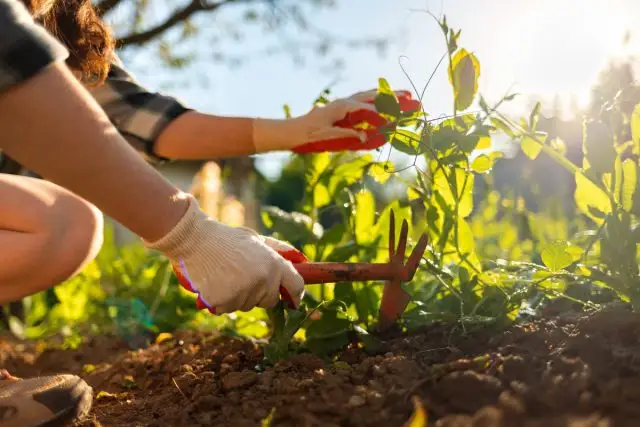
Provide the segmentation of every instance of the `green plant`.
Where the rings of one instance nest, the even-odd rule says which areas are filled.
[[[575,165],[566,158],[561,141],[550,139],[540,128],[540,104],[525,117],[513,120],[498,110],[516,96],[509,93],[492,105],[479,94],[480,63],[474,54],[460,47],[461,31],[450,28],[445,18],[438,21],[446,42],[443,57],[452,90],[452,115],[436,118],[423,111],[403,115],[388,81],[380,78],[375,106],[392,124],[385,137],[399,160],[368,154],[344,153],[295,156],[282,179],[266,190],[270,198],[289,210],[267,205],[261,212],[266,231],[297,246],[313,261],[360,262],[386,262],[388,255],[387,241],[391,209],[395,212],[397,230],[404,219],[411,223],[410,243],[424,231],[431,240],[414,280],[404,286],[413,298],[399,325],[404,331],[442,321],[465,330],[477,326],[501,326],[553,299],[564,298],[592,308],[616,295],[638,309],[640,298],[638,275],[640,195],[638,169],[640,154],[640,104],[629,112],[633,96],[623,91],[603,107],[598,115],[585,119],[582,166]],[[309,286],[300,310],[288,310],[281,303],[275,309],[216,316],[195,309],[193,296],[179,287],[165,260],[148,254],[140,244],[117,249],[109,232],[101,255],[79,275],[54,289],[26,298],[27,317],[24,325],[12,317],[10,324],[14,333],[33,339],[63,331],[72,345],[81,333],[81,326],[95,333],[116,332],[135,346],[147,344],[156,334],[184,327],[211,328],[238,335],[269,339],[263,348],[267,362],[273,363],[294,351],[310,351],[325,357],[349,345],[375,350],[379,342],[374,333],[383,283],[346,283]],[[506,135],[533,161],[545,155],[572,173],[575,181],[575,215],[546,200],[532,212],[522,197],[494,191],[491,186],[493,164],[506,161],[494,142],[497,135]],[[286,197],[292,183],[303,189],[301,198]],[[483,198],[475,197],[476,184],[487,184]],[[324,103],[331,94],[327,89],[314,103]],[[425,91],[412,87],[421,101]]]

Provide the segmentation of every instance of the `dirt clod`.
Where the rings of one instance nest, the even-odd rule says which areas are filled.
[[[256,383],[258,379],[258,374],[251,371],[246,370],[241,372],[231,372],[224,377],[222,381],[224,391],[234,390],[248,387]]]

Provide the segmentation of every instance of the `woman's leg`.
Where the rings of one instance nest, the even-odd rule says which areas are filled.
[[[0,304],[11,302],[56,285],[77,273],[96,256],[102,243],[102,233],[103,221],[101,213],[90,204],[67,190],[46,181],[33,178],[4,174],[0,174]]]
[[[63,188],[42,180],[14,175],[0,174],[0,304],[10,302],[53,286],[74,275],[96,256],[102,242],[102,215],[96,208]],[[76,419],[87,414],[92,404],[92,388],[79,377],[72,375],[61,375],[24,379],[15,378],[5,371],[0,371],[0,427],[33,426]]]

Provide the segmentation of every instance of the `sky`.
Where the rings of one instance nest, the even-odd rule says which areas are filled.
[[[438,15],[445,14],[450,27],[462,29],[460,44],[477,55],[481,65],[480,91],[489,102],[498,100],[507,91],[550,98],[557,92],[567,103],[572,94],[582,106],[588,99],[589,87],[610,58],[640,52],[640,34],[623,46],[624,34],[640,21],[640,0],[338,0],[336,8],[313,14],[313,25],[345,38],[364,38],[368,35],[399,34],[382,58],[373,50],[339,50],[346,66],[339,70],[327,70],[313,62],[304,67],[297,66],[287,55],[259,56],[239,68],[232,68],[206,60],[206,40],[199,42],[199,52],[205,52],[203,60],[183,71],[161,72],[149,66],[145,53],[123,59],[145,86],[176,96],[194,108],[213,114],[239,116],[283,117],[283,104],[289,104],[294,114],[303,114],[324,87],[334,81],[333,92],[334,96],[347,96],[354,92],[375,88],[379,77],[385,77],[394,89],[412,89],[410,80],[421,90],[444,52],[444,39],[436,22],[425,11]],[[452,113],[452,96],[446,73],[446,66],[442,66],[431,81],[423,101],[426,110],[436,116]],[[252,55],[257,45],[269,37],[257,30],[248,33],[245,42],[224,41],[224,49],[239,55]],[[268,176],[275,177],[286,154],[258,155],[258,166]],[[214,20],[203,15],[198,22],[200,26],[217,25],[223,20],[234,22],[241,10],[230,8]],[[166,85],[179,76],[179,81],[208,82],[206,86],[195,84]],[[525,105],[516,104],[514,112]]]

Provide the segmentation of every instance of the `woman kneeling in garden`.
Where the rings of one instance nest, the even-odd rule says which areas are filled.
[[[286,150],[302,153],[368,149],[380,146],[385,141],[375,129],[364,132],[334,124],[350,114],[378,126],[385,123],[372,106],[373,90],[335,101],[293,119],[232,118],[209,115],[188,109],[173,98],[144,90],[122,67],[114,53],[114,40],[87,0],[0,0],[0,150],[25,167],[16,174],[0,168],[0,304],[9,303],[64,281],[82,270],[99,251],[102,241],[103,211],[137,234],[148,248],[163,253],[189,280],[184,285],[197,294],[199,306],[221,313],[275,306],[282,286],[296,307],[304,294],[304,282],[291,263],[278,253],[293,247],[247,229],[226,226],[208,217],[199,208],[195,199],[172,186],[145,160],[204,159]],[[82,379],[69,374],[19,380],[3,370],[0,385],[0,426],[33,426],[64,419],[73,419],[90,411],[93,390]]]

